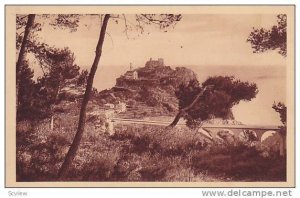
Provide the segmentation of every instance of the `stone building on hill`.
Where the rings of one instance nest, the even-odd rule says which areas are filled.
[[[134,71],[133,68],[132,63],[130,63],[130,70],[125,73],[124,75],[125,79],[133,80],[137,80],[138,78],[138,73],[135,69]]]
[[[164,59],[162,58],[158,58],[158,60],[152,60],[152,58],[149,58],[151,59],[147,61],[145,65],[145,67],[153,67],[164,66]]]
[[[137,71],[127,71],[124,76],[126,80],[127,79],[132,80],[137,80],[138,79],[138,75]]]

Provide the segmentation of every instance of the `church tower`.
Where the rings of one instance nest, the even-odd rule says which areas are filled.
[[[132,63],[130,61],[130,71],[134,70],[133,69]]]

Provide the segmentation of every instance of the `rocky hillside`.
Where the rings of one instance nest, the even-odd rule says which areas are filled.
[[[197,80],[196,74],[191,70],[184,67],[177,67],[174,69],[169,66],[164,66],[160,65],[156,66],[146,66],[142,67],[126,72],[118,78],[117,77],[115,86],[110,89],[104,90],[98,93],[97,91],[93,90],[89,104],[89,111],[99,111],[99,109],[106,109],[108,103],[116,105],[120,102],[126,104],[126,111],[117,112],[119,113],[115,115],[121,118],[142,119],[142,118],[153,117],[161,118],[165,116],[171,118],[177,114],[178,110],[178,100],[175,95],[175,92],[181,84],[186,84],[193,80]],[[78,85],[78,79],[74,78],[65,82],[64,86],[60,90],[59,98],[63,101],[76,102],[77,106],[79,105],[85,90],[85,85]],[[228,124],[235,125],[243,124],[234,120],[233,115],[225,120],[216,118],[208,120],[207,124],[227,125]],[[58,109],[62,108],[59,104]],[[136,71],[135,75],[132,74]],[[169,118],[168,121],[172,122]]]
[[[182,67],[178,67],[173,69],[169,66],[159,66],[153,67],[145,66],[128,72],[116,79],[116,85],[112,89],[101,91],[98,96],[100,104],[110,103],[125,102],[130,109],[138,111],[138,109],[143,110],[140,113],[150,116],[151,115],[155,116],[162,115],[174,115],[178,109],[178,101],[175,95],[175,91],[180,84],[185,84],[192,80],[196,79],[196,74],[192,70]],[[135,72],[137,73],[138,78],[132,78],[129,74]]]

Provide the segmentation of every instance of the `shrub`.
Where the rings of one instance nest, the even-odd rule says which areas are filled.
[[[286,160],[272,154],[267,157],[262,154],[266,151],[258,144],[254,146],[242,144],[238,142],[234,144],[212,144],[195,131],[185,127],[169,129],[160,126],[115,124],[115,135],[110,136],[96,129],[92,116],[86,126],[80,147],[64,181],[221,181],[225,180],[262,181],[280,181],[285,180]],[[53,131],[49,129],[49,118],[34,125],[26,122],[17,123],[17,181],[50,181],[54,180],[68,150],[77,127],[77,117],[72,114],[61,113],[55,116],[56,127]]]
[[[195,171],[199,173],[199,172],[208,171],[212,174],[231,178],[235,180],[247,180],[254,181],[261,180],[265,181],[278,180],[282,181],[285,180],[285,167],[284,160],[278,162],[278,159],[262,157],[261,153],[262,151],[257,150],[256,147],[249,147],[245,145],[239,144],[237,145],[230,145],[222,146],[218,145],[214,146],[207,152],[200,152],[193,155],[192,160],[192,166]],[[271,173],[274,171],[276,174]]]
[[[203,139],[201,135],[187,128],[176,128],[168,131],[165,127],[153,126],[139,126],[141,127],[133,126],[126,126],[122,125],[122,129],[120,126],[116,126],[115,134],[113,138],[116,139],[130,139],[132,144],[134,145],[132,152],[145,152],[149,151],[154,153],[158,152],[163,155],[167,156],[172,155],[180,155],[185,154],[194,149],[199,150],[203,149],[207,146],[207,142]]]
[[[31,135],[26,134],[26,139],[31,141],[24,141],[24,138],[18,137],[19,144],[17,146],[17,167],[19,167],[17,170],[17,175],[20,175],[19,180],[23,181],[46,180],[50,180],[55,179],[56,174],[60,165],[64,158],[69,146],[71,142],[71,138],[64,133],[62,133],[55,131],[42,131],[50,133],[47,135],[42,135],[34,133],[30,133]]]
[[[142,167],[140,171],[139,171],[142,177],[142,180],[145,181],[162,181],[166,174],[166,172],[169,168],[170,169],[172,164],[168,160],[164,159],[161,159],[161,156],[158,154],[154,155],[143,155],[145,156],[142,161]]]

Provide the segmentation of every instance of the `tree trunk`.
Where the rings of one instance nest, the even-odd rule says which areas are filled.
[[[18,58],[16,65],[16,107],[18,110],[18,106],[19,100],[18,102],[19,90],[19,81],[22,61],[23,61],[25,53],[25,49],[27,44],[28,38],[30,31],[30,30],[34,23],[35,15],[36,14],[29,14],[25,29],[24,35],[21,46],[19,53]]]
[[[285,139],[282,135],[281,138],[280,145],[278,146],[280,146],[279,150],[279,154],[281,157],[285,155],[284,148],[284,143]]]
[[[169,126],[169,127],[173,127],[172,128],[176,126],[180,119],[183,115],[185,112],[186,111],[180,110],[176,116],[173,121]]]
[[[88,102],[90,98],[90,94],[92,89],[94,77],[97,69],[98,65],[102,52],[102,48],[104,41],[107,26],[110,15],[106,14],[103,21],[98,42],[96,49],[96,53],[87,82],[86,90],[83,99],[81,107],[78,125],[78,128],[73,141],[71,145],[63,163],[60,169],[58,174],[58,178],[61,179],[66,175],[67,171],[71,164],[75,156],[80,144],[80,142],[82,138],[84,130],[86,118],[86,110]]]
[[[195,98],[191,104],[186,107],[181,109],[176,116],[173,121],[168,127],[172,127],[172,128],[176,126],[182,116],[189,110],[193,108],[195,104],[199,101],[200,98],[204,93],[207,89],[205,87]]]
[[[285,129],[281,129],[281,132],[279,133],[280,137],[280,143],[279,147],[280,145],[279,151],[279,155],[282,157],[286,155],[286,126]]]

